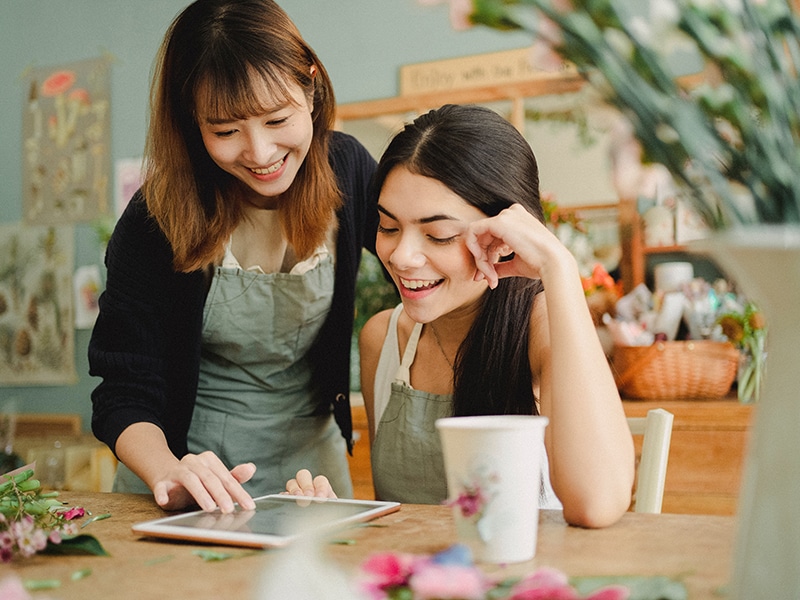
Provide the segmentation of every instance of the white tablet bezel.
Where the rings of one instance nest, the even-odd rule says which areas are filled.
[[[358,513],[314,523],[313,531],[290,535],[244,532],[232,529],[177,525],[176,521],[205,515],[214,516],[221,516],[219,510],[208,512],[199,510],[160,518],[134,524],[131,529],[134,533],[144,536],[207,543],[261,548],[285,546],[302,535],[309,534],[318,534],[342,528],[349,524],[367,521],[400,509],[400,503],[352,499],[324,499],[282,494],[273,494],[254,498],[255,501],[277,499],[281,502],[293,501],[299,504],[318,503],[332,503],[350,508],[355,507],[361,509]],[[244,519],[249,511],[243,511],[238,508],[228,516],[234,524],[238,516]]]

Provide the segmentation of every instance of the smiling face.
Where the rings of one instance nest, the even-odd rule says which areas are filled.
[[[273,97],[264,83],[264,109],[260,114],[217,118],[199,112],[198,121],[203,142],[210,157],[223,170],[241,181],[251,192],[248,196],[249,201],[256,206],[264,208],[275,208],[278,197],[286,191],[294,180],[308,152],[313,137],[312,106],[302,89],[294,84],[287,85],[291,97],[286,99]]]
[[[466,202],[438,180],[413,173],[399,165],[389,173],[381,189],[379,201],[380,222],[376,242],[378,256],[389,271],[399,291],[407,314],[416,322],[427,323],[454,311],[472,310],[488,287],[485,281],[475,282],[473,278],[476,272],[475,262],[464,242],[464,236],[470,223],[485,217],[484,213]]]

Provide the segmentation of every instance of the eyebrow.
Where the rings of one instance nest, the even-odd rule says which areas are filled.
[[[446,214],[437,214],[415,220],[414,223],[425,224],[440,221],[460,221],[460,219]],[[379,204],[377,205],[378,211],[384,214],[388,217],[394,220],[399,220],[394,215]]]
[[[244,117],[233,115],[232,116],[218,117],[205,117],[203,121],[209,125],[223,125],[248,118],[250,117]],[[275,105],[263,108],[263,115],[270,115],[285,109],[292,104],[289,100]]]

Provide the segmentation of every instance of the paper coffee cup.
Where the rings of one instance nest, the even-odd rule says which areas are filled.
[[[436,420],[436,425],[441,437],[449,497],[460,541],[470,547],[477,562],[506,563],[526,561],[535,556],[538,527],[539,498],[542,476],[544,430],[549,420],[543,416],[511,415],[455,417]]]

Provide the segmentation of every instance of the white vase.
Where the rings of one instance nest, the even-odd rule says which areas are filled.
[[[731,576],[730,597],[735,600],[798,598],[800,594],[800,226],[784,225],[762,225],[725,231],[700,244],[737,283],[745,294],[761,307],[767,319],[767,365],[760,402],[755,407],[738,506],[738,530]]]

